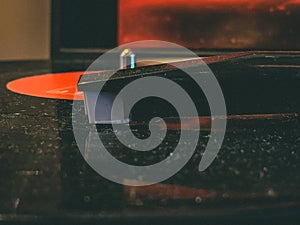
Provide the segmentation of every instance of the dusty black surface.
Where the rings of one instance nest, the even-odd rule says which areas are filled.
[[[281,122],[254,122],[247,125],[236,123],[229,127],[225,140],[217,159],[205,172],[199,173],[197,167],[209,133],[203,132],[194,157],[178,174],[163,183],[184,186],[217,193],[213,198],[201,198],[179,199],[173,199],[167,196],[164,189],[160,188],[161,197],[154,198],[147,194],[137,197],[132,196],[125,187],[106,180],[93,171],[84,161],[74,140],[71,121],[71,106],[72,102],[31,97],[13,93],[4,88],[7,82],[17,78],[52,71],[48,62],[29,62],[25,63],[0,63],[1,84],[0,93],[1,106],[0,111],[0,219],[1,223],[18,223],[50,224],[54,223],[69,224],[77,223],[84,224],[191,224],[299,224],[300,218],[300,150],[300,122],[298,118]],[[108,128],[100,130],[100,136],[112,149],[119,159],[130,160],[135,158],[123,152],[124,148],[116,141],[112,131]],[[167,135],[167,141],[155,155],[164,156],[176,140],[176,131]]]

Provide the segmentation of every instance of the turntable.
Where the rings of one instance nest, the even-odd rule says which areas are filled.
[[[95,224],[246,224],[300,224],[300,188],[299,160],[300,102],[299,98],[300,76],[299,13],[300,5],[298,0],[241,1],[237,0],[171,0],[163,2],[159,0],[140,1],[136,0],[52,0],[51,61],[1,62],[0,117],[0,179],[0,221],[4,224]],[[141,176],[134,180],[129,176],[116,183],[99,173],[87,162],[96,158],[100,139],[111,157],[125,164],[138,167],[148,167],[169,159],[177,160],[174,150],[181,142],[181,133],[199,137],[197,141],[182,141],[191,157],[181,169],[163,181],[149,185],[149,177]],[[195,106],[197,114],[186,110],[182,118],[174,107],[165,100],[154,96],[140,100],[130,109],[130,98],[125,97],[116,102],[116,114],[111,114],[116,97],[129,84],[152,77],[169,80],[177,86],[183,87]],[[122,49],[112,57],[113,64],[106,68],[89,67],[96,59],[115,47],[132,42],[151,39],[162,40],[182,45],[196,56],[192,58],[175,53],[162,58],[169,49],[159,46],[144,46]],[[196,85],[185,71],[192,71],[197,78],[213,75],[222,91],[226,110],[213,115],[205,90]],[[121,128],[126,127],[134,136],[142,141],[151,136],[151,126],[166,135],[161,144],[148,151],[137,151],[134,147],[123,144],[118,138]],[[213,135],[225,133],[222,145],[209,166],[199,172],[201,159],[212,156],[204,152]],[[147,47],[160,51],[156,58],[152,55],[151,62],[142,58],[139,49]],[[153,91],[148,87],[135,90],[132,96],[139,97],[143,90]],[[104,160],[103,165],[110,169],[111,163]],[[190,155],[189,146],[195,146],[195,151]],[[225,130],[213,124],[226,124]],[[114,175],[126,174],[124,169]],[[159,176],[170,167],[165,166]],[[166,88],[166,93],[177,93]],[[76,128],[80,135],[74,137]]]

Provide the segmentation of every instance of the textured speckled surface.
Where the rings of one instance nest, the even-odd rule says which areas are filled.
[[[71,101],[53,100],[19,95],[5,89],[6,83],[17,78],[35,74],[47,73],[51,71],[50,64],[46,62],[0,63],[0,70],[0,141],[0,221],[10,223],[80,223],[84,224],[100,222],[118,224],[181,224],[186,222],[198,224],[198,219],[211,224],[230,223],[243,224],[244,220],[256,223],[299,223],[300,203],[300,150],[300,120],[296,119],[279,122],[254,122],[244,126],[238,123],[232,124],[225,136],[225,140],[217,159],[204,173],[198,173],[197,168],[201,155],[209,134],[203,132],[196,152],[192,160],[176,175],[163,183],[167,185],[200,189],[206,193],[215,192],[214,197],[196,196],[192,198],[180,198],[174,199],[166,194],[168,190],[160,185],[158,198],[151,190],[141,188],[137,191],[108,181],[95,173],[85,162],[78,149],[73,137],[71,119]],[[125,148],[117,142],[113,133],[109,127],[101,128],[99,133],[117,158],[137,162],[145,160],[144,156],[124,153]],[[162,158],[177,140],[178,132],[168,132],[167,141],[151,157]],[[145,132],[145,127],[134,127]],[[89,135],[88,130],[86,134],[88,140]]]

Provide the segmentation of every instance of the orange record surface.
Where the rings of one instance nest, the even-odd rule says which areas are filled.
[[[68,72],[66,73],[62,73],[46,74],[31,76],[19,79],[12,81],[7,84],[7,88],[12,91],[20,94],[33,96],[38,97],[59,99],[72,100],[83,100],[83,95],[81,92],[77,92],[77,83],[80,76],[85,72]]]

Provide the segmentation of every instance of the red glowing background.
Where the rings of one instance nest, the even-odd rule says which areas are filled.
[[[267,49],[299,49],[300,45],[299,41],[300,35],[299,27],[300,19],[300,0],[188,0],[170,0],[166,1],[156,0],[119,0],[119,13],[118,42],[121,44],[139,40],[155,39],[164,40],[177,43],[189,48],[238,49],[244,48]]]

